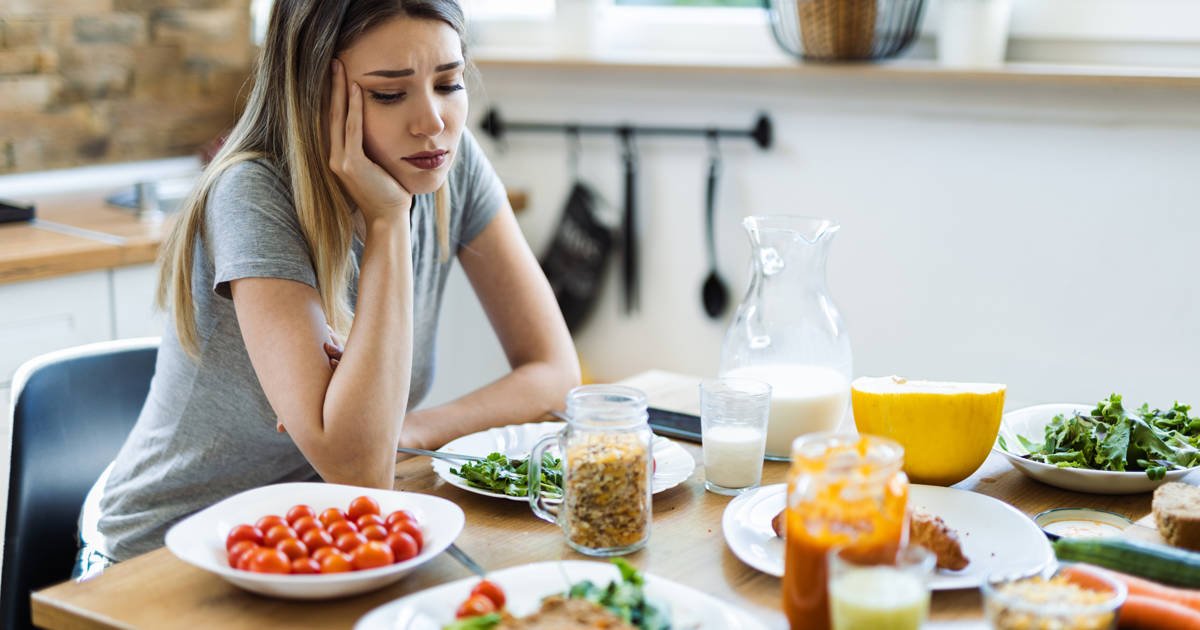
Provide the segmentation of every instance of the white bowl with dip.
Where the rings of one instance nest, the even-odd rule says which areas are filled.
[[[1034,521],[1051,541],[1061,538],[1090,538],[1113,537],[1122,535],[1127,528],[1133,525],[1133,521],[1122,515],[1112,512],[1087,508],[1056,508],[1041,512],[1034,517]]]

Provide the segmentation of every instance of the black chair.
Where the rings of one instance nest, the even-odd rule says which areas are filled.
[[[154,369],[159,339],[150,338],[112,341],[71,348],[32,359],[17,370],[12,383],[12,447],[2,574],[0,581],[0,628],[31,628],[30,594],[37,589],[69,579],[74,565],[78,516],[88,491],[116,455],[135,422],[146,399]]]

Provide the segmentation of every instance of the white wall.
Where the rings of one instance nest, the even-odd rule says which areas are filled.
[[[760,212],[832,216],[843,224],[829,263],[829,283],[853,337],[856,374],[1008,382],[1010,406],[1049,401],[1094,401],[1114,391],[1161,406],[1177,399],[1199,405],[1200,285],[1195,250],[1200,227],[1200,99],[1195,91],[950,80],[809,78],[780,75],[521,70],[492,68],[473,95],[473,117],[495,103],[508,118],[748,126],[759,109],[770,113],[776,124],[776,147],[763,153],[744,141],[724,142],[725,170],[719,193],[718,246],[722,271],[739,293],[744,289],[749,250],[740,226],[740,217]],[[701,140],[642,139],[641,143],[642,312],[631,319],[619,313],[617,268],[610,269],[603,302],[576,342],[587,367],[598,380],[616,379],[653,367],[705,375],[715,373],[725,322],[708,321],[701,310],[700,287],[706,272],[702,245],[705,150]],[[544,250],[567,191],[566,142],[559,136],[513,135],[504,151],[482,139],[507,186],[530,191],[532,206],[520,219],[536,252]],[[585,175],[619,208],[621,189],[616,144],[608,137],[588,137],[583,162]],[[495,371],[504,370],[494,347],[453,352]],[[487,324],[477,313],[473,331]],[[445,355],[438,380],[447,379]]]

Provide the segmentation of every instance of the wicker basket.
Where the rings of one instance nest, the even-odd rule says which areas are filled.
[[[915,38],[925,0],[769,0],[772,30],[780,46],[790,53],[805,59],[824,61],[878,59],[894,56],[903,51]]]

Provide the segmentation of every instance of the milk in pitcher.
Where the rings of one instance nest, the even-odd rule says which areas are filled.
[[[737,368],[728,372],[725,376],[754,378],[770,383],[772,390],[765,453],[768,458],[789,459],[792,441],[802,434],[836,430],[847,412],[850,398],[850,382],[842,373],[830,367],[798,364],[761,364]]]

